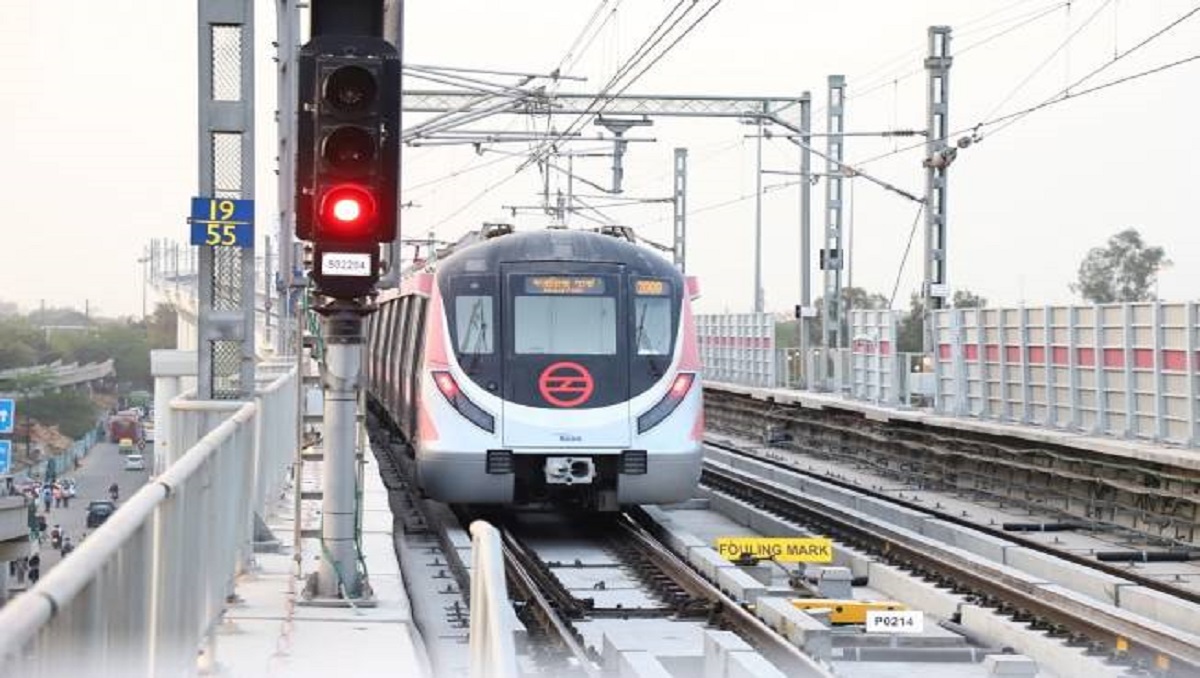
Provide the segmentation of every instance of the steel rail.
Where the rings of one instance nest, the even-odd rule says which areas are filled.
[[[530,571],[536,567],[532,558],[507,528],[500,528],[503,541],[502,547],[506,568],[506,573],[518,587],[522,589],[549,630],[555,634],[558,640],[577,660],[581,669],[591,678],[602,678],[602,672],[595,664],[585,648],[574,635],[568,622],[564,620],[559,610],[541,591]]]
[[[1128,643],[1130,654],[1146,659],[1152,667],[1165,657],[1172,666],[1176,662],[1193,671],[1200,669],[1200,647],[1176,636],[1176,630],[1152,628],[1127,619],[1127,611],[1093,604],[1078,597],[1037,585],[1005,571],[1002,567],[964,557],[954,549],[941,547],[927,539],[917,540],[895,528],[871,522],[844,509],[806,498],[789,487],[713,461],[706,461],[701,481],[713,488],[744,497],[762,508],[799,519],[810,524],[817,523],[837,539],[861,545],[892,561],[946,575],[964,588],[1006,603],[1048,621],[1107,643],[1123,639]]]
[[[673,577],[686,589],[695,595],[709,599],[717,606],[717,610],[747,638],[761,654],[778,667],[788,676],[810,676],[824,678],[831,678],[833,674],[785,638],[773,630],[756,616],[694,570],[641,525],[637,517],[626,514],[619,523],[629,536],[654,560],[656,565]]]
[[[724,451],[752,458],[762,463],[844,489],[892,503],[910,510],[926,514],[930,517],[974,530],[1019,546],[1050,555],[1083,567],[1128,580],[1140,586],[1168,594],[1193,603],[1200,604],[1200,592],[1172,585],[1165,581],[1075,553],[1056,548],[1052,545],[1025,538],[1003,530],[980,524],[951,513],[934,509],[915,502],[899,499],[890,495],[806,470],[779,460],[759,455],[723,442],[705,437],[704,444]]]

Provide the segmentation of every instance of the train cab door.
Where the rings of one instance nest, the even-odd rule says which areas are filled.
[[[503,444],[509,448],[624,448],[630,444],[628,351],[627,312],[624,267],[616,264],[530,263],[501,265],[505,366],[503,374]]]

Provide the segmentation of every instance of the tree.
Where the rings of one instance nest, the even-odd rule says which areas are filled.
[[[97,407],[86,394],[69,391],[60,393],[45,394],[28,400],[24,403],[24,416],[49,425],[56,425],[61,433],[73,439],[81,438],[96,425]]]
[[[871,293],[863,288],[855,287],[844,287],[841,291],[844,311],[861,310],[878,310],[888,308],[888,298],[878,293]],[[812,303],[818,314],[808,321],[810,345],[820,345],[824,311],[823,297],[819,297]],[[843,330],[844,340],[849,341],[849,316],[847,312],[844,317],[845,324]]]
[[[952,299],[952,308],[982,308],[987,306],[987,299],[966,289],[955,290]]]
[[[1080,264],[1078,271],[1078,282],[1070,285],[1070,289],[1093,303],[1148,301],[1154,298],[1154,289],[1158,272],[1171,262],[1166,259],[1165,250],[1159,246],[1147,246],[1137,229],[1129,228],[1109,238],[1105,247],[1096,247],[1091,249]]]
[[[924,307],[923,298],[914,292],[910,297],[910,310],[901,320],[897,329],[897,347],[900,352],[909,352],[914,353],[921,352],[923,347]]]
[[[175,348],[177,335],[177,313],[172,305],[159,303],[156,307],[147,324],[147,338],[150,349],[160,349]]]
[[[25,318],[16,317],[0,319],[0,370],[18,367],[26,367],[38,364],[49,351],[43,333]]]
[[[15,393],[19,395],[16,405],[18,423],[23,416],[25,423],[25,456],[30,459],[32,430],[30,414],[25,410],[33,395],[42,395],[44,391],[53,384],[53,376],[49,369],[41,368],[35,368],[5,377],[0,382],[0,392]]]
[[[924,306],[922,297],[915,293],[910,296],[910,310],[901,320],[897,329],[897,338],[898,350],[902,352],[921,352],[923,348],[924,316]],[[987,306],[987,299],[966,289],[959,289],[954,292],[951,301],[951,308],[982,308]]]

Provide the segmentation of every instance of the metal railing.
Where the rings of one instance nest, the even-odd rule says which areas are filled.
[[[186,675],[195,672],[198,649],[220,620],[237,575],[249,563],[253,513],[278,489],[295,448],[295,369],[281,373],[249,403],[194,401],[181,397],[171,401],[172,435],[186,451],[172,465],[133,495],[112,516],[34,586],[0,610],[0,675],[34,676]]]
[[[478,520],[471,523],[470,530],[472,537],[472,570],[470,600],[469,666],[471,678],[515,678],[518,674],[514,637],[515,629],[507,590],[500,532],[487,522]]]

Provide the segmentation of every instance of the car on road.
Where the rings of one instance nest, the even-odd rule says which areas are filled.
[[[124,469],[127,471],[144,471],[146,468],[144,455],[139,454],[131,454],[125,458]]]
[[[89,528],[99,527],[116,509],[116,505],[114,502],[105,500],[97,500],[89,503],[87,512],[86,525]]]

